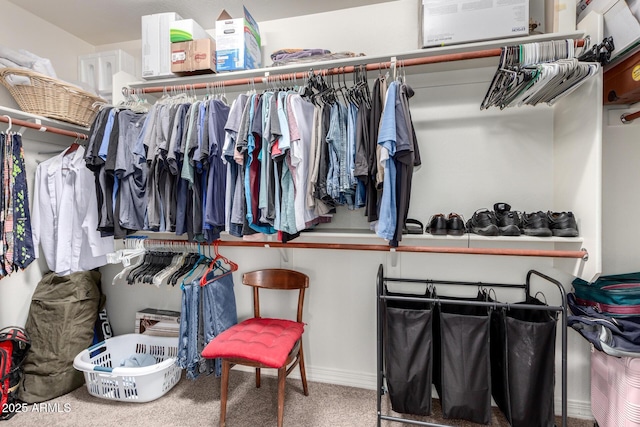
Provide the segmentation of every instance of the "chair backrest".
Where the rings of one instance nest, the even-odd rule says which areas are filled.
[[[253,287],[254,317],[260,317],[259,289],[286,290],[299,290],[296,322],[302,322],[302,315],[304,300],[305,290],[309,285],[309,280],[308,276],[298,271],[283,269],[262,269],[243,274],[242,283]]]

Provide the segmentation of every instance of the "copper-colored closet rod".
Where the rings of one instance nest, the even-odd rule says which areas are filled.
[[[633,121],[638,118],[640,118],[640,111],[637,111],[633,113],[622,114],[620,118],[621,122],[625,124],[631,123]]]
[[[396,63],[404,67],[467,60],[495,57],[500,57],[502,50],[501,48],[491,49],[449,54],[430,56],[408,59],[399,59]],[[210,88],[212,83],[199,83],[193,84],[170,86],[156,86],[137,89],[143,93],[155,93],[164,92],[170,88],[183,88],[197,90]],[[243,78],[227,80],[218,81],[225,86],[250,85],[262,81],[262,77],[251,77],[249,78]],[[354,72],[361,66],[346,66],[324,69],[321,74],[328,75],[345,74]],[[372,71],[391,68],[392,61],[366,64],[366,71]],[[308,71],[291,73],[277,74],[280,78],[287,80],[302,79],[308,76]],[[574,44],[578,47],[584,46],[584,39],[577,39]],[[317,66],[321,66],[320,62]]]
[[[75,138],[85,140],[89,138],[86,134],[65,130],[50,126],[46,126],[22,120],[18,119],[9,118],[5,115],[0,115],[0,122],[10,123],[17,126],[29,128],[44,132],[48,132],[56,134]]]
[[[393,248],[387,245],[365,244],[333,243],[314,243],[292,242],[285,243],[274,241],[253,242],[249,241],[231,241],[219,240],[215,242],[220,246],[242,247],[288,248],[293,249],[323,249],[368,251],[430,253],[463,254],[488,255],[541,257],[587,259],[589,253],[583,249],[578,251],[556,250],[516,249],[502,248],[481,248],[447,247],[407,246],[401,246]],[[181,240],[144,239],[145,244],[155,244],[159,245],[176,243],[183,244],[197,244],[197,242],[189,242]]]

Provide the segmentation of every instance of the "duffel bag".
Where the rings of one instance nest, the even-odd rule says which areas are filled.
[[[602,276],[593,282],[588,282],[578,278],[574,279],[572,283],[576,297],[580,301],[581,305],[597,306],[597,304],[601,304],[612,307],[621,306],[638,306],[628,310],[621,310],[625,313],[616,313],[619,314],[640,314],[640,311],[636,312],[640,307],[640,272],[634,273]]]

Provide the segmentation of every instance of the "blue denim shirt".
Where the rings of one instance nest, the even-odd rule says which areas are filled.
[[[379,220],[377,232],[378,236],[388,240],[392,240],[395,234],[397,218],[396,197],[396,169],[394,160],[396,139],[395,101],[398,83],[394,81],[389,85],[384,109],[380,125],[380,130],[377,143],[388,150],[389,154],[389,158],[383,162],[384,170],[383,191],[380,206]]]

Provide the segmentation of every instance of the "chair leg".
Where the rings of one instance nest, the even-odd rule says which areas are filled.
[[[261,384],[261,370],[260,368],[256,368],[255,370],[256,378],[256,388],[260,388]]]
[[[307,396],[309,395],[307,382],[306,375],[306,371],[305,367],[304,360],[302,345],[300,345],[299,352],[299,366],[301,377],[303,388],[304,395]]]
[[[285,398],[285,387],[287,372],[286,374],[287,369],[286,365],[278,369],[278,414],[277,427],[283,427],[284,402]]]
[[[225,427],[226,417],[226,406],[227,404],[228,392],[229,374],[231,365],[228,361],[223,359],[222,362],[221,388],[220,407],[220,418],[219,427]]]

